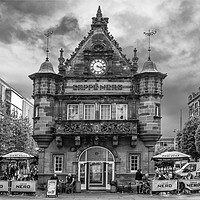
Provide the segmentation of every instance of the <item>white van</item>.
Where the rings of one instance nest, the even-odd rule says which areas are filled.
[[[188,172],[192,172],[191,173],[194,177],[199,175],[197,174],[199,173],[196,173],[200,171],[200,162],[188,162],[190,163],[186,163],[181,169],[175,171],[175,173],[181,176],[182,177],[183,177],[187,176]]]

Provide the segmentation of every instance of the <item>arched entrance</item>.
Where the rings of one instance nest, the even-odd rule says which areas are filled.
[[[115,162],[113,154],[107,149],[103,147],[99,146],[92,146],[94,147],[90,147],[82,152],[79,157],[78,164],[78,180],[81,181],[81,189],[84,190],[106,190],[110,189],[110,181],[115,179],[114,178],[114,171],[115,165],[114,167]]]

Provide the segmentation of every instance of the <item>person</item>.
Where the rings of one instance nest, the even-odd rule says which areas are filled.
[[[142,189],[144,194],[150,194],[151,192],[150,183],[149,174],[145,174],[142,179],[143,180],[143,184]]]
[[[189,171],[187,175],[186,174],[186,179],[193,179],[194,178],[191,172]]]
[[[74,178],[70,172],[66,177],[66,191],[67,193],[72,192],[73,192],[74,188],[74,184],[75,182]]]
[[[137,191],[138,195],[140,193],[142,193],[142,180],[143,176],[142,171],[141,169],[138,169],[136,173],[136,178],[135,176],[136,183]]]

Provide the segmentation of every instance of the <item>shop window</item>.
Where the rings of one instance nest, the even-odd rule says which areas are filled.
[[[94,104],[85,104],[84,107],[84,119],[87,120],[94,120],[95,118],[95,109]]]
[[[160,117],[160,104],[155,104],[155,115],[156,117]]]
[[[103,120],[110,120],[111,118],[111,105],[107,104],[103,104],[105,105],[101,105],[100,110],[100,119]]]
[[[54,172],[57,173],[62,173],[63,171],[63,155],[54,155]]]
[[[67,108],[67,119],[70,120],[79,120],[79,105],[75,104],[69,104]]]
[[[116,107],[116,120],[126,120],[127,118],[127,105],[125,104],[117,104]]]
[[[130,157],[130,172],[135,172],[139,169],[140,157],[139,155],[135,154],[131,154]]]

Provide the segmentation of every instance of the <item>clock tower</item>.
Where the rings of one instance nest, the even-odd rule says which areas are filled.
[[[92,19],[91,29],[68,59],[64,59],[64,50],[61,48],[58,60],[58,74],[54,72],[53,65],[48,61],[44,62],[37,73],[30,75],[30,77],[33,81],[34,115],[34,138],[40,148],[38,184],[46,183],[53,173],[57,174],[60,180],[64,180],[66,175],[69,173],[73,174],[81,185],[81,190],[109,190],[111,187],[110,183],[115,180],[121,185],[126,185],[134,180],[136,171],[141,168],[144,173],[153,173],[154,167],[150,160],[153,154],[150,150],[159,138],[161,134],[160,124],[161,118],[161,114],[154,116],[161,104],[162,90],[162,80],[166,77],[158,71],[153,62],[145,62],[142,72],[138,72],[138,63],[137,51],[135,48],[132,61],[123,54],[122,49],[119,44],[108,31],[108,26],[109,18],[103,17],[100,5],[95,16]]]

